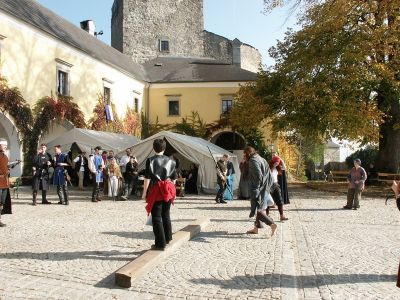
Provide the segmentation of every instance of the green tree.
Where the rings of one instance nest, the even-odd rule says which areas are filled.
[[[274,132],[287,132],[294,136],[317,141],[325,140],[331,137],[354,140],[366,144],[370,142],[379,142],[377,165],[378,169],[390,172],[398,172],[400,161],[400,154],[398,150],[400,145],[400,77],[399,73],[400,65],[400,1],[383,0],[375,1],[338,0],[314,1],[277,1],[279,5],[285,2],[312,4],[305,9],[299,21],[302,29],[296,32],[288,30],[285,39],[269,50],[276,63],[274,68],[261,73],[257,82],[252,87],[254,96],[262,101],[266,110],[265,117],[270,119]]]

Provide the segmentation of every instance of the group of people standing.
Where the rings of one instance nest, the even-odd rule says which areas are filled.
[[[47,199],[47,193],[51,184],[50,168],[53,168],[52,182],[57,188],[57,194],[59,198],[58,204],[69,205],[68,184],[72,182],[67,169],[75,165],[74,169],[78,178],[78,186],[82,191],[86,170],[89,170],[93,185],[92,198],[92,202],[96,202],[101,201],[100,194],[101,187],[109,197],[115,198],[121,196],[125,200],[129,198],[132,191],[135,187],[136,180],[138,175],[138,164],[136,158],[131,155],[131,150],[127,148],[126,153],[121,159],[119,163],[115,157],[113,151],[109,151],[110,155],[105,157],[100,154],[101,147],[97,146],[92,154],[87,158],[84,152],[80,152],[78,156],[72,161],[68,154],[62,153],[60,144],[54,147],[54,156],[48,153],[46,144],[41,144],[37,154],[33,159],[33,164],[32,168],[33,174],[33,182],[32,186],[33,192],[33,205],[37,205],[37,194],[40,189],[42,193],[42,204],[52,204]]]
[[[126,149],[126,154],[118,161],[111,150],[108,157],[104,157],[104,153],[100,155],[101,147],[97,146],[94,150],[94,154],[89,157],[89,167],[92,177],[93,188],[91,201],[96,202],[101,201],[100,193],[100,189],[103,188],[105,194],[114,199],[118,198],[120,195],[123,200],[126,200],[130,198],[131,194],[136,192],[138,175],[139,173],[137,159],[131,153],[131,149]]]

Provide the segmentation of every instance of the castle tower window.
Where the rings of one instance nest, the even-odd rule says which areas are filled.
[[[169,44],[169,40],[167,39],[160,39],[159,42],[159,51],[162,52],[169,52],[170,50]]]

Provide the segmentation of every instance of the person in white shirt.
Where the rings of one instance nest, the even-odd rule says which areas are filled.
[[[75,171],[78,176],[79,182],[78,180],[78,185],[80,190],[83,190],[83,184],[85,173],[85,168],[89,167],[88,166],[88,160],[86,157],[86,152],[79,152],[79,154],[73,161],[75,164]]]

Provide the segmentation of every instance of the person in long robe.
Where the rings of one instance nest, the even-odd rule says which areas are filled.
[[[227,156],[227,164],[226,183],[226,188],[225,190],[223,199],[225,200],[232,201],[233,199],[233,192],[234,176],[235,172],[233,164],[230,160],[229,162],[229,156]]]
[[[245,155],[243,155],[243,159],[240,163],[239,168],[241,172],[239,186],[239,199],[244,199],[242,200],[248,199],[250,198],[249,187],[249,180],[248,176],[249,168],[249,163]]]

